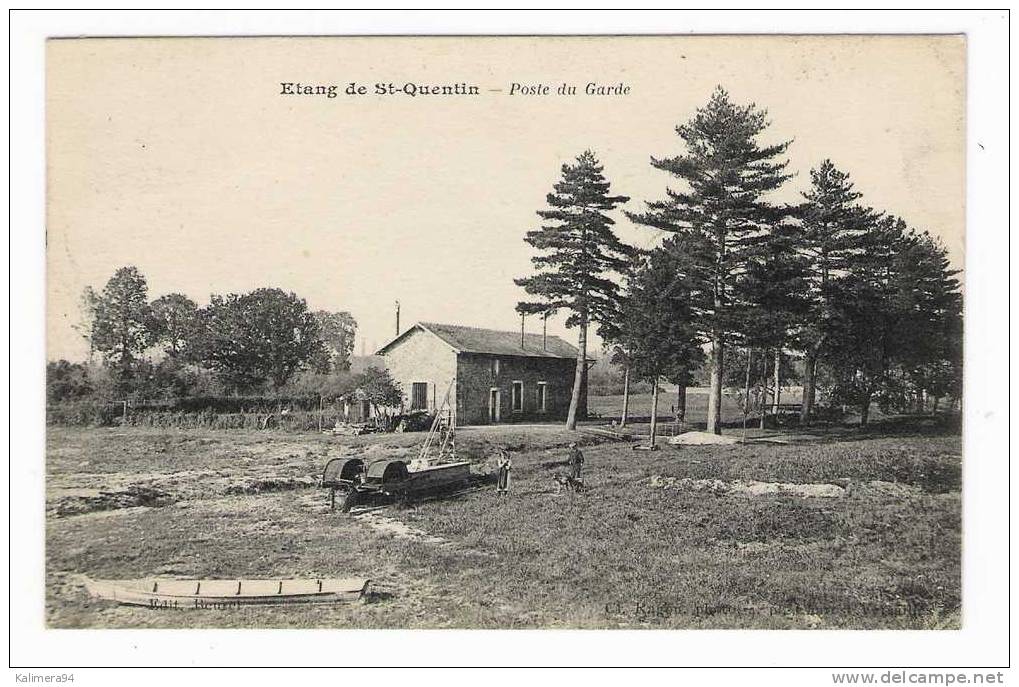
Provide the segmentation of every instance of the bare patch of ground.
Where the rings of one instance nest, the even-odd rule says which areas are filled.
[[[47,515],[51,517],[62,517],[85,514],[97,511],[104,511],[137,507],[163,507],[175,502],[174,496],[168,492],[155,488],[133,485],[122,490],[110,491],[87,489],[70,490],[47,504]]]
[[[868,481],[849,481],[846,487],[846,495],[856,497],[882,497],[905,498],[914,498],[922,494],[923,490],[919,487],[914,485],[878,480]]]
[[[177,502],[231,495],[252,495],[315,488],[319,483],[319,474],[308,474],[304,465],[292,463],[274,464],[268,469],[251,467],[242,461],[234,470],[183,470],[165,473],[151,472],[71,473],[49,480],[47,488],[47,512],[55,517],[66,517],[99,511],[129,508],[138,506],[163,507]]]
[[[351,516],[355,520],[365,524],[382,534],[399,538],[410,539],[433,544],[441,544],[447,541],[441,537],[433,536],[422,530],[410,526],[398,519],[386,516],[374,511],[369,511]]]
[[[717,494],[739,494],[756,496],[780,494],[807,498],[812,497],[830,498],[843,496],[846,490],[840,486],[832,484],[803,484],[751,481],[738,481],[728,482],[719,480],[666,477],[655,475],[648,480],[651,487]]]
[[[718,435],[710,432],[694,431],[690,431],[673,437],[668,440],[668,444],[681,446],[690,445],[731,445],[740,443],[740,439],[736,436],[730,435]]]

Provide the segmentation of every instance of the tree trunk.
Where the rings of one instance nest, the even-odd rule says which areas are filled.
[[[681,425],[685,423],[688,379],[685,373],[680,378],[677,387],[677,401],[675,417],[677,423]]]
[[[578,356],[575,377],[566,425],[568,430],[575,430],[576,428],[582,386],[586,370],[587,326],[586,318],[580,323],[580,330],[578,338]]]
[[[620,427],[625,427],[627,423],[628,419],[629,390],[630,372],[628,365],[624,369],[624,374],[623,403]]]
[[[760,416],[759,429],[766,429],[767,405],[766,373],[762,375],[762,377],[758,386],[760,411]],[[764,367],[766,371],[767,364],[765,363]],[[766,352],[763,352],[766,356]]]
[[[772,411],[773,415],[778,415],[781,398],[781,379],[780,375],[782,356],[781,347],[777,347],[774,356],[774,385]]]
[[[748,418],[750,410],[750,382],[752,358],[753,349],[747,348],[747,363],[745,377],[745,382],[743,404],[743,415],[742,438],[746,440],[746,434]]]
[[[650,424],[650,440],[649,444],[650,448],[654,449],[656,444],[657,424],[659,385],[659,381],[657,377],[653,380],[652,391],[652,404]]]
[[[707,415],[707,422],[706,431],[717,434],[721,434],[722,375],[724,353],[721,334],[712,334],[711,349],[709,356],[710,382]]]
[[[861,413],[860,426],[863,427],[867,426],[869,419],[869,413],[871,402],[871,393],[867,392],[864,396],[861,402]]]
[[[816,358],[813,350],[808,350],[805,360],[801,410],[800,417],[800,421],[801,425],[806,425],[810,423],[814,400],[815,379],[816,365]]]
[[[588,418],[588,384],[589,366],[586,361],[586,352],[585,355],[585,363],[582,367],[581,384],[581,389],[578,401],[577,420],[584,420]],[[586,338],[585,336],[585,351],[586,349]]]

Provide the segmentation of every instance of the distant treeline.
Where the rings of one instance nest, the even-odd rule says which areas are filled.
[[[279,395],[303,371],[325,376],[349,371],[357,321],[347,312],[309,311],[306,301],[293,293],[274,288],[259,288],[244,294],[213,295],[203,308],[181,293],[171,293],[149,301],[147,280],[134,266],[118,268],[102,289],[85,288],[81,300],[82,319],[77,329],[88,345],[90,363],[98,360],[104,374],[89,374],[91,384],[101,397],[165,397],[233,395]]]
[[[88,362],[52,361],[47,364],[47,413],[51,424],[98,425],[121,423],[161,426],[257,426],[268,414],[310,427],[319,425],[320,402],[326,412],[334,413],[333,401],[361,387],[371,390],[371,402],[400,404],[401,393],[373,356],[351,356],[357,323],[348,312],[309,311],[303,298],[279,289],[261,288],[245,294],[212,295],[208,306],[201,307],[179,292],[150,301],[145,277],[133,266],[119,268],[100,291],[89,287],[82,293],[82,320],[77,329],[89,347]]]

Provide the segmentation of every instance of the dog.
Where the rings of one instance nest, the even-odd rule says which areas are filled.
[[[554,473],[553,480],[556,484],[555,494],[560,494],[564,490],[579,493],[584,490],[584,485],[582,479],[576,479],[566,474]]]

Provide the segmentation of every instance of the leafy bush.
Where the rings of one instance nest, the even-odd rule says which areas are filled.
[[[62,360],[47,363],[46,372],[46,393],[48,402],[58,402],[66,400],[80,399],[89,395],[94,391],[88,376],[88,370],[84,365]]]
[[[395,426],[397,431],[408,432],[424,431],[429,430],[434,420],[435,415],[423,410],[417,410],[395,416]]]
[[[118,423],[123,413],[123,405],[90,399],[82,399],[80,400],[46,404],[47,425],[92,426],[111,426]]]

